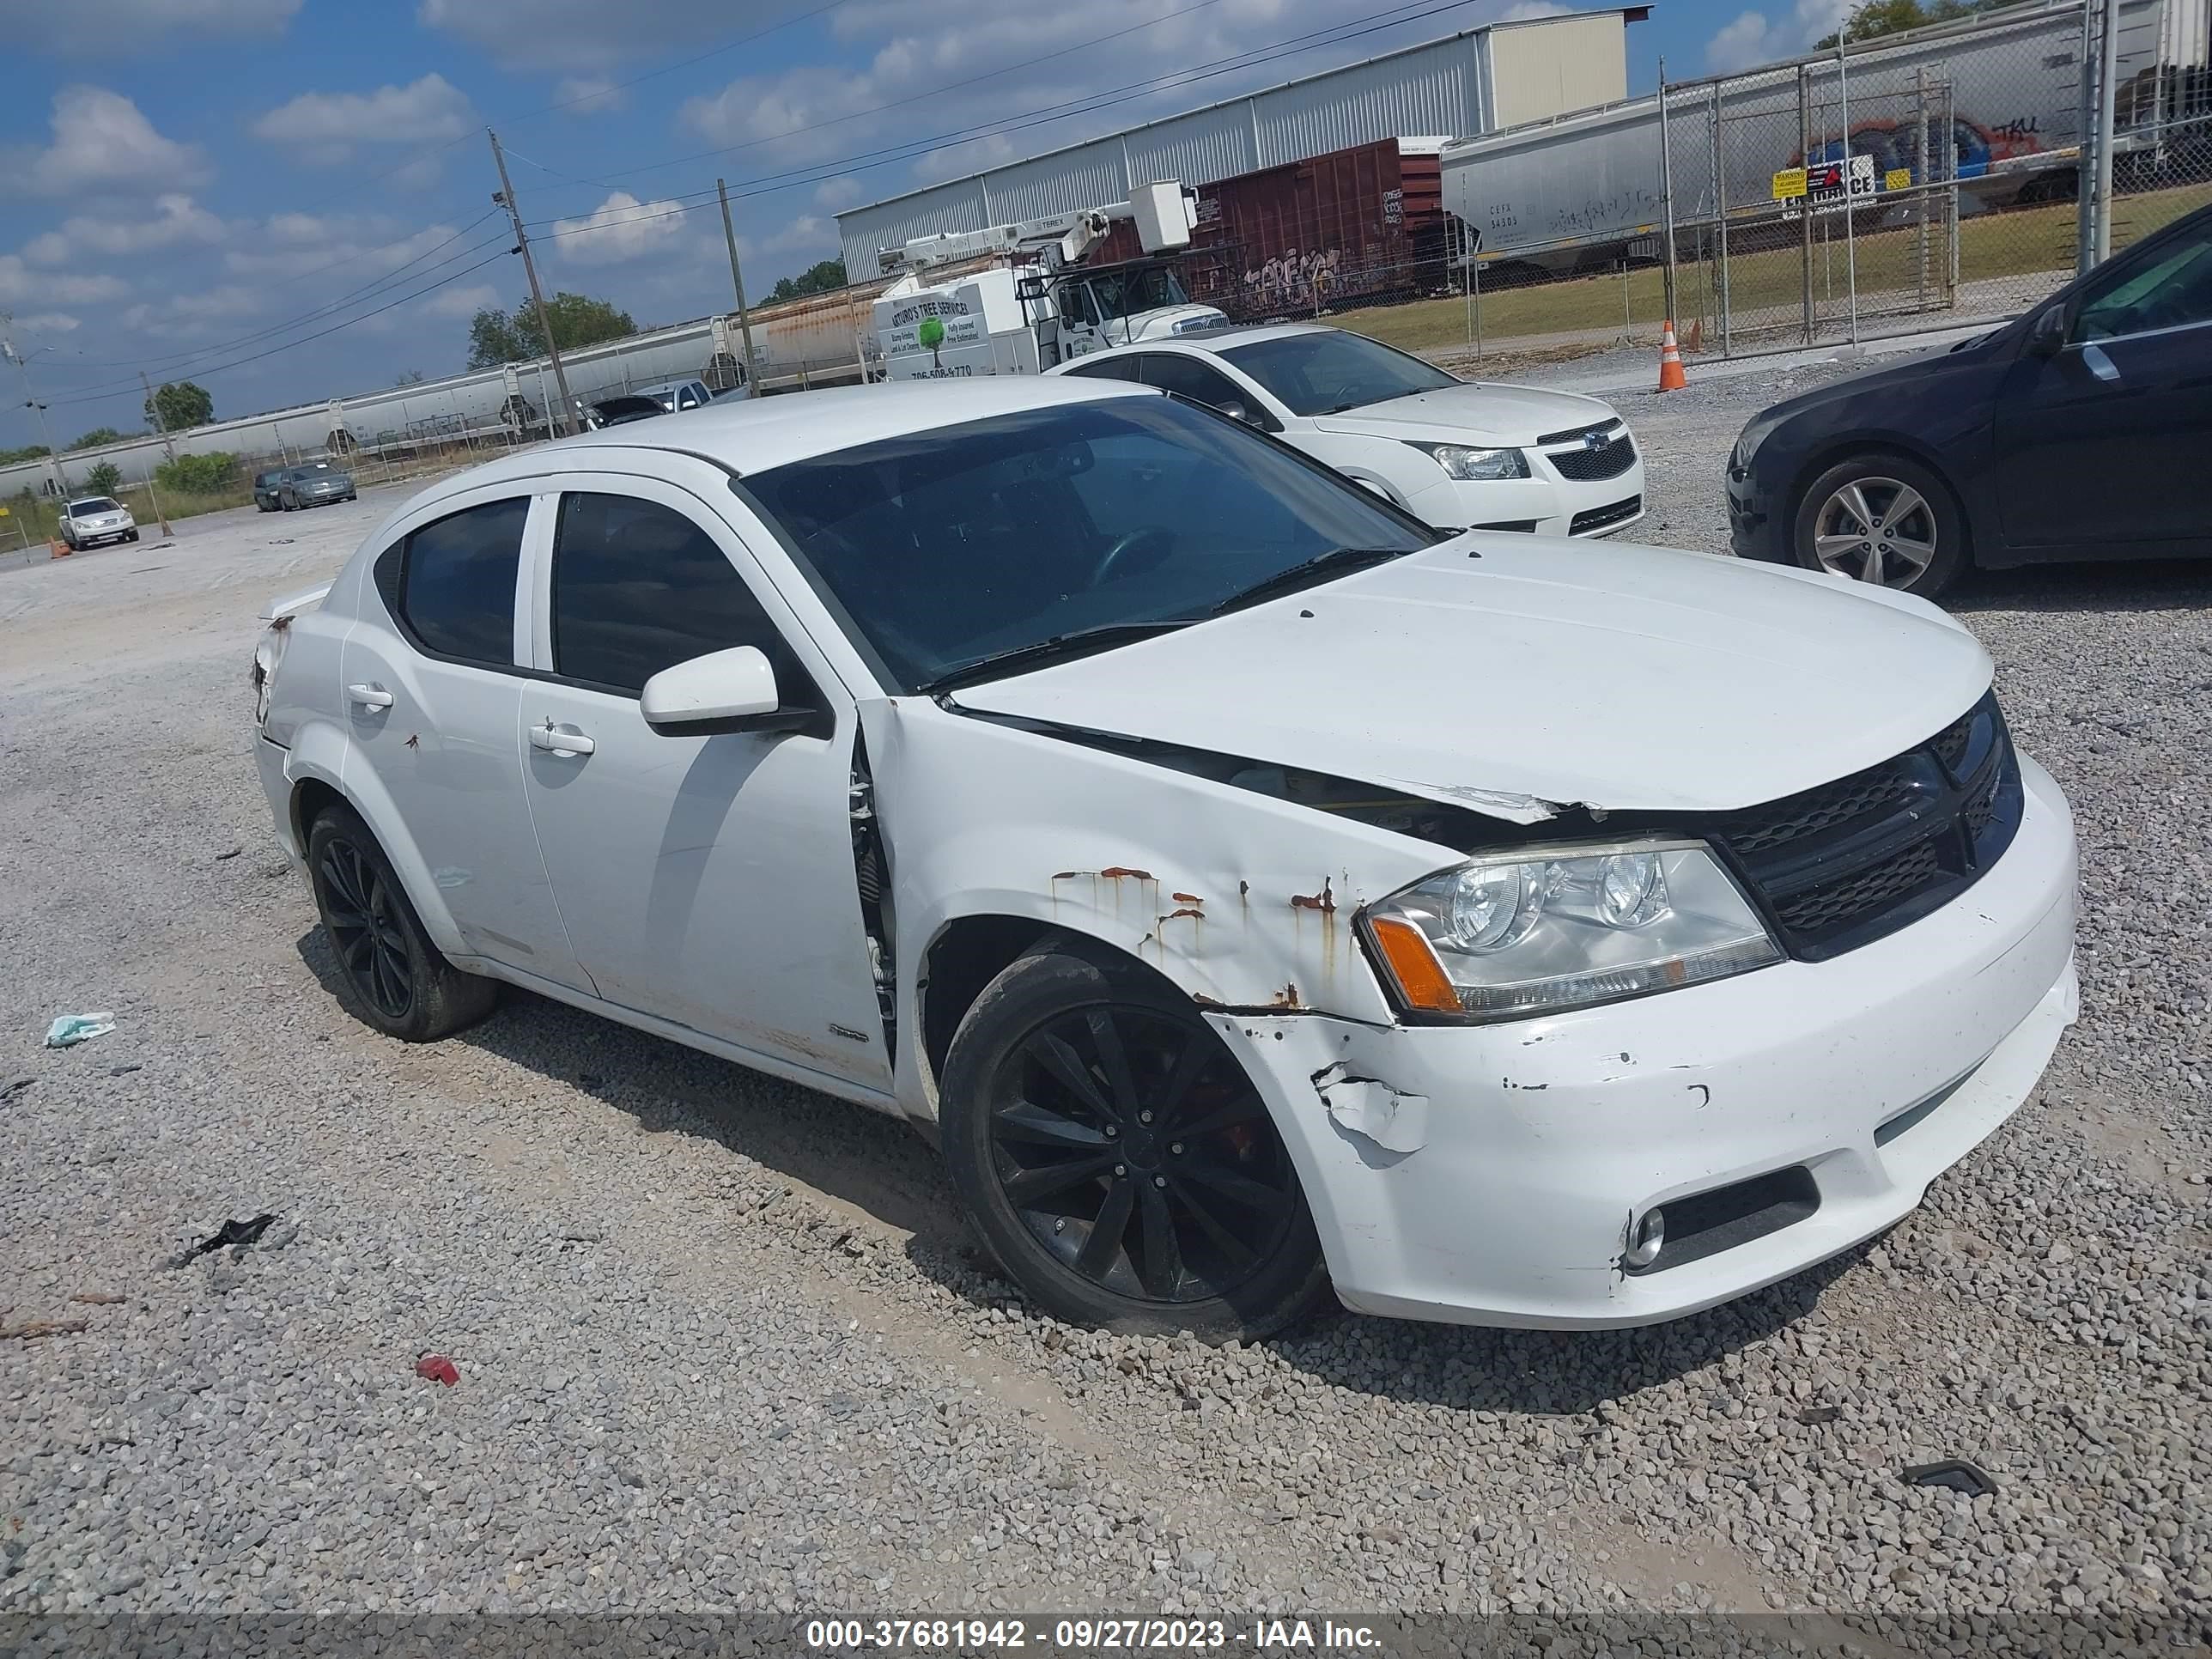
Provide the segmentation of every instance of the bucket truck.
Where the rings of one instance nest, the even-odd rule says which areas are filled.
[[[1188,246],[1194,222],[1194,198],[1175,180],[1140,186],[1127,201],[974,231],[921,237],[880,254],[882,269],[897,278],[874,302],[874,323],[888,380],[902,380],[1037,372],[1092,350],[1223,325],[1226,318],[1215,307],[1191,303],[1169,254]],[[1133,221],[1146,258],[1093,266],[1083,263],[1121,221]],[[985,268],[930,281],[929,272],[989,260]]]

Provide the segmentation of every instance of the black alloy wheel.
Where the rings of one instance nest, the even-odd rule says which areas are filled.
[[[1073,942],[1034,950],[997,978],[964,1018],[945,1067],[944,1142],[956,1186],[1007,1273],[1051,1313],[1072,1321],[1124,1329],[1251,1337],[1275,1331],[1328,1301],[1328,1282],[1310,1214],[1291,1158],[1263,1100],[1237,1058],[1185,998],[1139,970]]]
[[[414,984],[404,939],[393,913],[392,895],[378,869],[349,838],[332,836],[323,847],[317,868],[325,922],[341,966],[370,1004],[392,1021],[404,1020],[413,1006]]]

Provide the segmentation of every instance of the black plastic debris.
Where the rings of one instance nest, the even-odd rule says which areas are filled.
[[[4,1099],[34,1084],[38,1080],[33,1074],[24,1073],[10,1077],[0,1082],[0,1099]]]
[[[169,1265],[173,1268],[180,1268],[204,1255],[228,1248],[242,1248],[254,1244],[279,1218],[274,1214],[263,1213],[248,1221],[229,1219],[215,1233],[174,1257]]]
[[[1905,1468],[1901,1473],[1906,1484],[1947,1488],[1974,1498],[1994,1494],[1998,1489],[1995,1480],[1978,1465],[1964,1459],[1948,1459]]]
[[[215,854],[215,861],[225,861],[240,856],[244,849],[241,845],[232,845],[226,849]]]
[[[111,1077],[118,1077],[136,1073],[143,1069],[142,1065],[134,1063],[114,1066],[110,1068],[107,1074]]]
[[[1838,1421],[1843,1414],[1842,1407],[1835,1405],[1820,1405],[1808,1407],[1800,1413],[1800,1421],[1808,1425],[1820,1425]]]

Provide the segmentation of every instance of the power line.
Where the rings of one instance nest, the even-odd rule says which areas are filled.
[[[1017,72],[1145,30],[1220,3],[1220,0],[1193,0],[1193,3],[1124,27],[1026,59],[870,107],[813,122],[728,147],[642,165],[629,171],[633,174],[726,155],[884,112]],[[613,188],[617,179],[575,179],[573,175],[558,175],[592,188]]]
[[[83,364],[70,367],[137,369],[183,364],[198,357],[216,354],[313,320],[339,309],[356,298],[387,285],[404,275],[410,267],[422,263],[495,216],[495,208],[432,246],[371,281],[295,318],[258,328],[232,340],[147,359],[123,360],[84,359]],[[386,246],[395,246],[424,233],[418,231]],[[468,249],[453,258],[465,257]]]
[[[848,173],[872,170],[947,145],[1051,124],[1283,58],[1298,55],[1464,7],[1474,0],[1446,0],[1416,9],[1421,0],[1411,0],[1382,17],[1357,27],[1333,26],[1161,76],[982,124],[753,178],[731,193],[740,199],[793,188]],[[624,219],[625,225],[645,223],[704,209],[715,191],[680,192],[666,200],[684,204]],[[542,233],[543,240],[586,234],[603,227],[547,220],[534,222],[533,228],[552,226]],[[729,148],[744,149],[792,135],[788,132]],[[676,160],[688,161],[728,153],[718,149]],[[651,163],[653,168],[677,163]]]
[[[253,331],[231,340],[168,357],[147,360],[149,366],[160,368],[167,377],[203,372],[196,366],[199,360],[288,332],[329,315],[404,280],[413,280],[507,240],[503,234],[484,239],[410,275],[406,265],[389,272],[337,301],[301,316]],[[127,378],[111,382],[73,388],[86,397],[126,386]],[[465,228],[407,264],[412,266],[466,233]]]
[[[315,333],[225,363],[204,368],[194,372],[204,379],[345,330],[376,315],[444,288],[509,255],[502,250],[434,283],[391,301],[370,311],[346,319]],[[95,401],[114,394],[111,391],[88,392],[70,398],[55,400],[57,407]]]

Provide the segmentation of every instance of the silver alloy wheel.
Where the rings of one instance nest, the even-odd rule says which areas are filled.
[[[1937,553],[1938,529],[1933,509],[1921,493],[1899,479],[1867,476],[1843,485],[1822,505],[1814,522],[1814,548],[1822,567],[1832,572],[1860,580],[1903,587],[1917,582]]]

